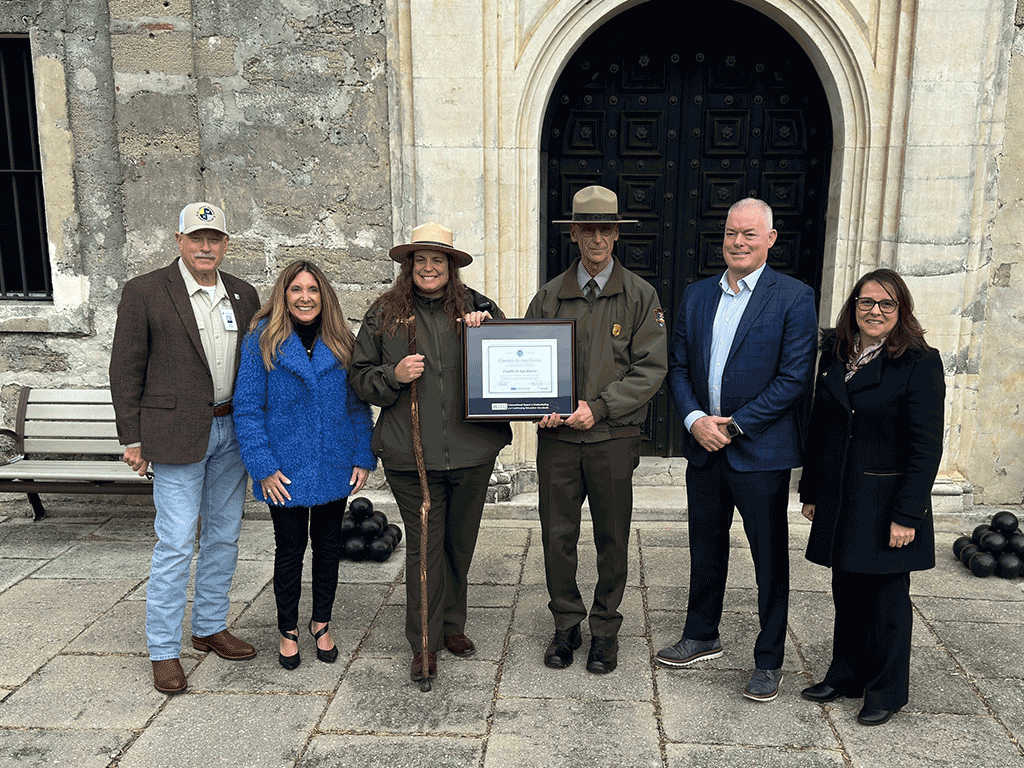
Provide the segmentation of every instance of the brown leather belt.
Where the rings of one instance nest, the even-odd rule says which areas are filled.
[[[213,413],[214,417],[221,417],[231,415],[232,411],[232,401],[228,401],[214,406]]]

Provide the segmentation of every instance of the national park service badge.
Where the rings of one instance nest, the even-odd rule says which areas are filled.
[[[616,323],[612,325],[612,336],[617,337],[620,335],[622,328],[620,324]]]
[[[656,307],[654,310],[655,319],[661,329],[665,329],[666,325],[665,320],[665,315],[663,309],[660,307]]]

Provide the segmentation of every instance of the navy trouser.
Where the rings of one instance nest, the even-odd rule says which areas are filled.
[[[724,451],[713,452],[703,468],[689,463],[686,472],[690,552],[691,556],[688,611],[683,636],[695,640],[712,640],[718,637],[728,570],[729,534],[734,508],[739,511],[755,568],[760,628],[754,647],[754,665],[761,669],[777,669],[782,666],[788,616],[789,582],[788,501],[791,470],[759,472],[739,472],[730,466]]]
[[[832,662],[823,681],[836,688],[857,690],[865,688],[864,706],[869,708],[895,710],[905,705],[909,698],[909,677],[913,613],[909,592],[910,573],[878,574],[863,574],[833,569],[832,584],[835,618]]]

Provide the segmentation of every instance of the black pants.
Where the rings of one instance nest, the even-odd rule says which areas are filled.
[[[862,574],[833,569],[832,586],[835,615],[832,662],[823,681],[834,687],[857,690],[865,688],[864,707],[895,710],[905,705],[909,698],[909,676],[913,613],[909,592],[910,573],[880,574]]]
[[[301,593],[301,579],[307,540],[312,543],[312,620],[319,623],[330,621],[338,583],[338,573],[341,549],[341,522],[348,499],[343,498],[324,505],[309,507],[280,507],[269,505],[274,528],[276,547],[275,554],[274,587],[277,608],[279,632],[292,631],[298,627],[298,606]]]
[[[493,459],[486,464],[468,468],[426,472],[431,503],[428,512],[426,580],[427,584],[428,650],[436,652],[441,649],[444,637],[465,633],[468,597],[468,575],[477,540],[487,489],[494,465]],[[420,553],[421,529],[420,510],[422,499],[418,473],[390,470],[385,465],[385,474],[403,518],[406,534],[406,635],[412,649],[418,653],[422,647],[420,612]]]
[[[577,583],[577,547],[581,526],[581,504],[589,498],[597,557],[597,581],[589,614],[590,631],[593,636],[616,637],[623,619],[618,609],[624,593],[628,572],[628,548],[633,502],[632,474],[639,462],[639,438],[627,437],[592,443],[576,443],[541,437],[538,441],[539,510],[549,602],[556,630],[565,630],[577,625],[589,615]]]
[[[729,534],[734,508],[739,511],[755,568],[760,628],[754,647],[755,667],[762,669],[778,669],[782,666],[788,616],[789,574],[788,526],[787,511],[791,470],[760,472],[738,472],[729,465],[724,450],[711,454],[704,468],[689,464],[686,470],[689,541],[691,559],[688,610],[683,636],[694,640],[711,640],[718,637],[728,571]]]

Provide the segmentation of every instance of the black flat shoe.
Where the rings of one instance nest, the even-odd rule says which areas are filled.
[[[899,711],[899,707],[893,710],[869,708],[866,707],[861,709],[856,720],[861,724],[867,726],[875,726],[884,724],[889,721],[893,714]]]
[[[334,663],[339,655],[336,644],[331,649],[323,650],[316,646],[316,654],[319,661],[326,663]],[[324,626],[322,629],[314,633],[312,620],[310,620],[309,627],[309,632],[316,641],[329,631],[329,624]]]
[[[861,698],[863,695],[863,691],[851,691],[840,688],[835,688],[825,682],[821,682],[811,686],[801,691],[801,696],[806,699],[819,703],[825,703],[833,701],[843,696],[850,698]]]
[[[556,630],[544,656],[544,664],[550,668],[561,669],[568,667],[573,663],[573,652],[582,645],[581,626],[577,625],[568,630]]]
[[[287,670],[295,670],[301,663],[300,653],[298,652],[290,656],[285,656],[279,652],[279,662],[281,666]],[[282,637],[291,641],[298,642],[298,636],[296,632],[281,632]]]

